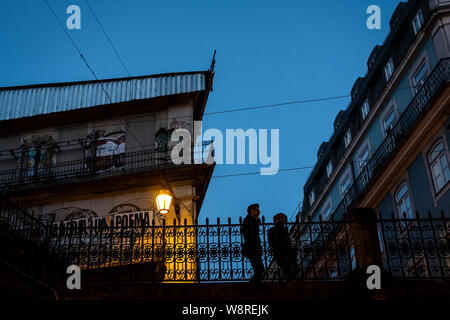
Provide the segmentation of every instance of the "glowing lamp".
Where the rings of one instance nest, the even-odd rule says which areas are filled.
[[[169,213],[170,203],[171,205],[172,196],[169,190],[165,189],[161,189],[156,198],[156,202],[159,214],[165,214]]]

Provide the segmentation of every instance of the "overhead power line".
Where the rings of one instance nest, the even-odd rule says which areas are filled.
[[[248,172],[242,173],[230,174],[224,175],[212,176],[212,178],[221,178],[234,177],[241,176],[256,175],[260,175],[261,173],[260,171],[257,171],[253,172]],[[302,167],[296,167],[281,169],[277,170],[267,171],[265,172],[275,173],[282,172],[295,171],[300,170],[311,169],[315,167],[313,166],[304,166]]]
[[[295,215],[298,213],[303,201],[301,200],[300,200],[297,205],[296,207],[289,218],[289,221],[292,221],[292,219],[294,216]]]
[[[132,75],[126,66],[126,65],[112,41],[107,32],[105,28],[98,17],[95,13],[93,9],[88,0],[84,0],[86,4],[89,8],[91,12],[98,24],[108,42],[115,54],[123,68],[129,77],[132,77]],[[142,96],[141,92],[137,86],[134,82],[132,82],[135,87],[137,92],[138,92],[138,97],[141,98]]]
[[[124,70],[125,70],[129,77],[131,77],[131,74],[126,66],[124,62],[113,43],[99,19],[95,13],[88,0],[84,0],[97,22],[106,38],[109,43],[115,54],[119,60]]]
[[[92,74],[95,80],[100,81],[99,80],[95,72],[92,67],[91,67],[82,53],[80,49],[70,35],[62,23],[49,3],[48,0],[44,0],[47,6],[57,21],[59,25],[70,41],[77,52],[80,56],[83,61]],[[130,133],[131,136],[136,140],[143,150],[144,150],[144,148],[139,138],[134,134],[133,130],[128,127],[127,123],[120,120]],[[111,104],[113,103],[111,98],[101,82],[99,82],[99,83],[106,96]]]
[[[248,107],[238,108],[234,109],[211,112],[204,113],[204,115],[210,115],[227,113],[234,112],[238,112],[250,110],[263,109],[283,106],[296,104],[300,104],[325,101],[334,100],[351,97],[349,96],[351,95],[345,95],[341,96],[337,96],[321,98],[314,99],[300,100],[293,101],[281,103],[271,104],[258,106]]]
[[[82,53],[80,49],[74,41],[56,14],[56,13],[50,5],[48,1],[49,0],[44,0],[44,1],[51,12],[60,26],[63,31],[66,35],[77,52],[89,70],[92,74],[96,81],[100,81],[99,80],[97,76],[92,67],[91,67]],[[99,82],[100,85],[102,89],[105,93],[109,101],[112,103],[112,101],[108,93],[101,82]]]

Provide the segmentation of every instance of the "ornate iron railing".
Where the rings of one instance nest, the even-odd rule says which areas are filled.
[[[14,204],[6,194],[0,193],[0,231],[2,236],[8,238],[18,238],[24,240],[30,240],[38,244],[43,245],[47,245],[48,225],[44,224],[38,219],[31,215],[24,209]]]
[[[242,223],[232,224],[230,218],[227,224],[220,224],[219,218],[213,226],[207,219],[205,224],[186,225],[186,221],[180,225],[175,221],[170,225],[156,225],[154,221],[146,225],[125,226],[109,226],[102,224],[95,226],[80,226],[70,222],[57,223],[51,226],[48,239],[50,250],[67,264],[75,264],[84,270],[125,266],[144,263],[152,266],[151,270],[155,273],[153,279],[161,281],[242,281],[249,280],[253,273],[249,260],[242,255],[243,237],[241,231]],[[351,270],[351,255],[348,234],[348,223],[343,221],[327,221],[329,222],[288,223],[287,228],[299,228],[308,232],[290,240],[296,258],[296,277],[303,279],[343,279]],[[262,220],[259,236],[262,248],[262,260],[266,270],[264,280],[277,280],[286,277],[273,260],[273,251],[268,240],[268,230],[273,227],[273,223],[267,223]],[[340,235],[331,240],[325,236],[332,231],[339,231]],[[311,261],[315,261],[315,266],[311,268]]]
[[[226,224],[221,224],[219,218],[216,224],[210,224],[208,218],[204,224],[171,223],[158,225],[154,221],[140,220],[140,223],[124,225],[107,225],[105,220],[89,221],[82,223],[78,221],[47,222],[45,225],[22,209],[13,204],[6,197],[1,197],[0,216],[1,231],[3,236],[12,236],[31,241],[44,248],[64,266],[74,264],[85,270],[117,269],[138,264],[148,266],[146,280],[199,282],[206,281],[248,281],[254,273],[249,261],[243,254],[242,220],[234,225],[229,218]],[[416,279],[450,279],[450,220],[442,212],[440,217],[426,216],[415,219],[381,218],[377,220],[378,237],[369,240],[380,244],[384,266],[395,278]],[[344,219],[339,221],[296,221],[285,225],[290,232],[289,240],[295,257],[295,279],[332,280],[342,280],[356,267],[356,258],[352,227],[353,221]],[[261,257],[265,270],[263,281],[277,281],[287,277],[279,266],[269,239],[269,231],[273,224],[265,222],[263,217],[259,230],[259,239],[261,246]],[[128,272],[122,272],[122,279],[131,276]]]
[[[334,219],[340,219],[359,198],[380,172],[406,139],[411,131],[423,116],[430,105],[430,102],[436,97],[438,93],[450,80],[450,58],[440,60],[436,66],[400,117],[380,145],[375,151],[353,183],[347,191],[333,213]]]
[[[379,235],[385,269],[389,271],[394,278],[421,279],[450,279],[450,219],[445,217],[442,211],[440,217],[433,217],[430,212],[426,217],[411,219],[407,219],[405,214],[403,219],[395,218],[394,214],[387,218],[379,218],[378,223]]]
[[[143,172],[185,165],[177,165],[172,162],[171,155],[172,150],[169,148],[163,151],[152,149],[126,153],[104,157],[87,157],[82,159],[60,162],[45,166],[36,166],[35,168],[25,169],[22,168],[0,171],[0,188],[5,189],[16,188],[31,184],[39,185],[52,184],[60,182],[70,182],[94,179],[123,174]],[[197,156],[201,156],[202,152],[192,150],[192,160]]]

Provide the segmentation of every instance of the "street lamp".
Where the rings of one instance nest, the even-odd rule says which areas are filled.
[[[168,214],[169,212],[172,196],[169,190],[165,189],[161,189],[156,198],[156,202],[158,210],[158,213],[163,214]]]

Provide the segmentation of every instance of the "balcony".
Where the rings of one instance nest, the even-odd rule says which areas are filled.
[[[44,166],[36,166],[31,169],[16,169],[0,171],[0,190],[6,191],[37,187],[49,186],[59,184],[66,184],[78,182],[96,180],[110,177],[147,172],[153,172],[157,170],[173,168],[185,168],[193,165],[185,164],[177,165],[172,162],[171,157],[171,147],[163,151],[154,149],[125,153],[111,156],[99,157],[86,157],[82,159],[60,162]],[[204,142],[203,147],[210,144],[210,142]],[[193,160],[196,153],[201,154],[194,151],[192,158]]]

